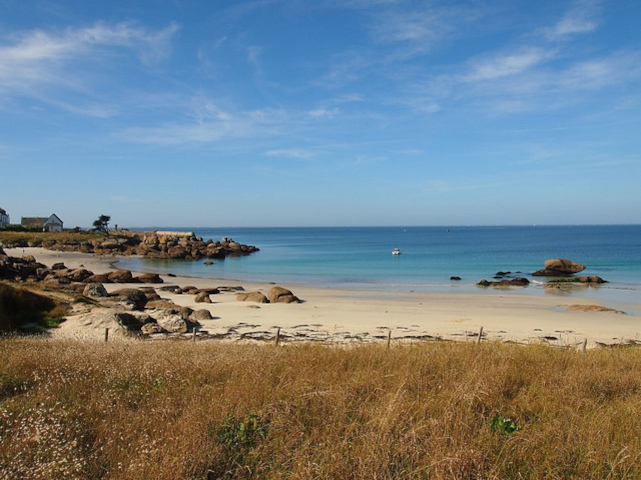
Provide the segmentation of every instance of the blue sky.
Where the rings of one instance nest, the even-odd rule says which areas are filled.
[[[360,0],[169,1],[0,0],[0,203],[17,223],[21,216],[47,216],[54,211],[68,226],[89,226],[98,215],[107,214],[120,226],[475,225],[523,224],[641,223],[641,2],[628,0],[543,1],[499,0],[438,1]]]

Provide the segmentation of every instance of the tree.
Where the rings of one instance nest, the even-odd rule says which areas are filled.
[[[110,216],[102,214],[93,223],[94,230],[103,232],[108,235],[108,224],[111,218]]]

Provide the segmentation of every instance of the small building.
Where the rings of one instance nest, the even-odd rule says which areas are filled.
[[[43,231],[50,232],[61,232],[63,229],[63,222],[55,213],[48,217],[21,217],[21,226],[25,227],[36,228],[42,228]]]
[[[4,227],[10,224],[10,219],[8,213],[2,208],[0,208],[0,228]]]

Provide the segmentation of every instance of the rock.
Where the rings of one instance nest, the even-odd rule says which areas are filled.
[[[461,277],[457,276],[451,276],[450,279],[452,281],[460,281],[461,279]]]
[[[90,283],[113,283],[109,278],[109,273],[103,273],[101,274],[95,274],[90,276],[85,279],[85,282]]]
[[[192,314],[193,314],[194,310],[189,307],[185,306],[181,307],[178,307],[175,311],[182,319],[188,321]]]
[[[129,288],[125,288],[112,292],[110,296],[117,297],[122,301],[131,306],[135,310],[143,310],[146,305],[148,301],[146,295],[141,291],[137,289]]]
[[[291,291],[279,286],[273,286],[268,292],[267,297],[271,303],[299,303],[301,302]]]
[[[138,289],[143,292],[147,298],[148,302],[150,301],[161,300],[161,296],[157,293],[153,287],[142,287]]]
[[[142,273],[138,278],[139,281],[143,283],[157,284],[164,283],[163,279],[161,278],[159,274],[155,273]]]
[[[61,262],[56,262],[58,263],[54,263],[51,267],[51,270],[62,270],[68,268]]]
[[[205,309],[195,310],[190,316],[189,319],[196,322],[204,320],[210,320],[213,318],[209,310]]]
[[[240,286],[220,286],[216,288],[221,292],[244,292],[244,287]]]
[[[557,279],[550,280],[547,284],[557,285],[566,284],[597,284],[608,283],[607,281],[598,276],[579,276],[581,277],[576,277]]]
[[[488,281],[484,279],[477,283],[477,286],[482,287],[487,287],[504,288],[512,286],[528,286],[530,282],[527,278],[522,277],[518,277],[510,280],[494,281]]]
[[[114,316],[120,326],[130,331],[139,331],[144,323],[140,321],[137,317],[129,313],[121,312],[123,313],[115,313]]]
[[[257,291],[255,292],[243,293],[239,293],[236,297],[237,301],[248,301],[262,303],[269,303],[269,301],[263,293]]]
[[[545,261],[544,268],[533,273],[534,276],[566,276],[581,272],[586,268],[584,265],[565,259],[560,259],[549,259]]]
[[[141,328],[141,333],[145,335],[148,335],[162,333],[166,333],[167,331],[155,322],[149,322],[144,324]]]
[[[83,291],[83,295],[93,298],[103,298],[109,296],[107,291],[102,283],[90,283],[85,286]]]
[[[626,314],[625,312],[618,310],[598,305],[573,304],[568,306],[566,310],[571,311],[596,312],[611,312],[619,314]]]
[[[544,267],[546,270],[555,271],[563,273],[570,274],[578,273],[582,271],[586,268],[584,265],[565,259],[550,259],[545,261]]]
[[[145,306],[146,308],[155,309],[167,310],[168,309],[175,310],[179,308],[176,304],[168,300],[160,299],[155,300],[149,300]]]
[[[118,270],[114,272],[108,274],[108,278],[111,282],[116,283],[131,283],[133,278],[131,271],[122,269],[124,270]]]
[[[89,277],[93,276],[93,273],[83,268],[78,268],[69,272],[68,272],[67,276],[71,281],[76,282],[84,282]]]
[[[100,243],[99,247],[103,249],[117,249],[121,246],[120,245],[117,239],[112,238],[104,241]]]
[[[175,285],[167,285],[169,286],[165,286],[158,288],[162,291],[166,291],[174,293],[178,291],[181,292],[182,292],[182,290],[179,286]]]
[[[170,258],[179,259],[186,258],[187,256],[187,249],[184,247],[180,246],[176,246],[174,247],[168,248],[167,253],[168,254]]]
[[[162,327],[169,332],[174,333],[184,333],[188,332],[189,328],[187,322],[182,319],[176,318],[165,321],[162,325]]]
[[[205,265],[208,266],[215,264],[214,263],[213,261],[206,261],[202,263]]]
[[[208,292],[201,292],[196,295],[195,300],[196,303],[212,303]]]

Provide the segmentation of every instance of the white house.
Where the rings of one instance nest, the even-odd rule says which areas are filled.
[[[55,213],[48,217],[21,217],[21,225],[27,227],[34,227],[41,228],[45,231],[54,232],[61,232],[63,228],[63,222]]]
[[[63,229],[63,222],[54,212],[44,223],[44,230],[52,232],[61,232]]]
[[[0,208],[0,228],[9,225],[10,221],[9,215],[8,214],[4,209]]]

